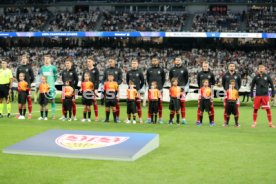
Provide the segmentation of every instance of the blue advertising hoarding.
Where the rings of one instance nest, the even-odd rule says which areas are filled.
[[[139,32],[136,31],[132,32],[0,32],[0,37],[187,37],[196,38],[200,37],[205,38],[276,38],[276,33],[253,33],[231,32]]]

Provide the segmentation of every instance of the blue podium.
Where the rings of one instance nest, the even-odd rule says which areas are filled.
[[[3,150],[4,153],[13,154],[33,155],[44,156],[50,156],[74,158],[92,159],[109,160],[134,161],[137,159],[159,147],[159,134],[137,133],[107,132],[81,131],[75,130],[50,130],[15,144]]]

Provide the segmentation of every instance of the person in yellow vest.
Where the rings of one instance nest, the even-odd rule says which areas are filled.
[[[136,106],[136,100],[138,93],[136,89],[135,88],[134,83],[133,81],[129,81],[129,86],[127,90],[127,111],[128,119],[126,123],[129,124],[131,119],[131,114],[133,117],[133,122],[131,123],[136,124],[136,115],[137,111]]]
[[[7,68],[8,62],[8,60],[6,59],[2,59],[1,61],[0,78],[0,118],[3,118],[3,102],[4,98],[6,100],[7,108],[7,117],[9,118],[11,115],[11,106],[9,96],[12,86],[12,81],[13,77],[12,72],[11,70]]]

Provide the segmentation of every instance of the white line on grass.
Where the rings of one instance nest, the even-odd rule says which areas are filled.
[[[18,112],[16,113],[11,113],[11,115],[15,115],[20,114]],[[39,111],[32,111],[32,113],[30,114],[41,112]],[[84,107],[76,107],[77,109],[82,108]],[[49,109],[48,108],[48,112],[53,110]],[[56,109],[56,111],[61,110],[63,109]],[[4,114],[2,115],[6,115],[8,114]]]

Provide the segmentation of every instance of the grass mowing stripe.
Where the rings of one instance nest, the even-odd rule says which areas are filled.
[[[143,132],[158,133],[160,136],[160,146],[157,150],[138,160],[130,163],[115,161],[108,161],[77,159],[32,156],[12,155],[0,153],[0,184],[22,184],[26,183],[31,184],[63,184],[86,183],[186,183],[258,183],[275,183],[275,178],[276,162],[274,158],[276,154],[276,130],[268,128],[267,120],[265,111],[259,111],[257,125],[256,129],[251,129],[250,126],[252,122],[252,108],[247,106],[240,107],[240,119],[241,127],[235,129],[232,116],[229,129],[221,126],[223,122],[223,107],[215,107],[215,113],[216,127],[209,127],[207,113],[204,117],[204,123],[202,127],[195,126],[196,114],[197,107],[187,107],[187,118],[188,125],[184,126],[170,125],[165,124],[168,120],[169,116],[168,106],[164,105],[164,124],[161,125],[137,124],[136,125],[123,123],[117,124],[112,123],[106,124],[99,122],[83,123],[79,121],[70,122],[70,123],[57,120],[39,121],[36,119],[39,115],[35,113],[32,120],[24,120],[20,121],[14,118],[8,119],[6,118],[0,119],[0,148],[2,149],[10,145],[47,130],[52,129],[59,129],[126,132]],[[126,107],[122,104],[121,113],[121,120],[126,119]],[[104,118],[104,108],[99,105],[99,117]],[[272,107],[272,114],[275,121],[276,116],[276,109]],[[147,117],[147,109],[143,107],[143,117]],[[82,109],[77,112],[78,117],[82,117]],[[38,110],[39,106],[35,103],[34,111]],[[17,111],[17,105],[13,105],[13,110]],[[60,109],[56,114],[61,114]],[[60,104],[57,104],[57,108],[60,108]]]

